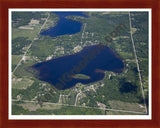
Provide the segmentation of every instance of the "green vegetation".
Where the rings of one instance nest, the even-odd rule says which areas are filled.
[[[29,112],[27,109],[25,109],[22,107],[15,104],[12,104],[12,115],[20,115],[24,113]]]
[[[13,107],[12,111],[12,115],[53,115],[53,111],[51,110],[42,109],[38,109],[35,111],[29,111],[28,109],[24,109],[22,106],[16,105],[12,105],[12,109]]]
[[[142,113],[137,113],[127,112],[115,111],[111,111],[107,110],[106,113],[106,115],[145,115]]]
[[[145,110],[143,105],[141,104],[135,103],[131,103],[119,101],[114,100],[112,101],[108,101],[109,104],[112,109],[125,110],[126,110],[126,108],[127,106],[128,109],[127,110],[130,111],[140,112],[145,113]]]
[[[18,64],[22,57],[22,55],[12,55],[12,72],[14,70],[17,64]]]
[[[42,29],[42,32],[50,28],[50,27],[54,27],[58,22],[59,18],[56,14],[47,12],[50,14],[50,15],[45,25]]]
[[[149,45],[149,40],[148,33],[149,29],[148,24],[148,12],[132,12],[131,15],[132,20],[133,18],[132,23],[132,27],[135,28],[136,28],[136,30],[133,35],[134,40],[135,44],[136,50],[137,55],[140,68],[140,71],[142,79],[143,86],[145,91],[144,91],[146,99],[146,103],[148,107],[148,84],[149,86],[148,80],[149,64],[149,53],[148,55],[149,47],[148,49]]]
[[[23,53],[25,49],[25,47],[26,47],[32,42],[26,39],[28,38],[20,37],[18,37],[12,40],[12,55],[19,55],[23,54]]]
[[[12,63],[13,65],[17,65],[20,60],[22,57],[22,55],[12,55]]]
[[[104,108],[113,109],[119,109],[140,112],[144,112],[143,100],[136,62],[130,35],[128,12],[84,12],[91,17],[85,18],[78,16],[68,16],[67,18],[81,22],[83,25],[81,31],[72,35],[65,35],[54,38],[47,36],[37,35],[41,26],[45,21],[44,19],[48,16],[48,12],[43,13],[33,12],[13,12],[12,37],[12,71],[21,59],[32,40],[32,46],[28,51],[25,58],[14,73],[12,80],[12,99],[21,100],[19,101],[13,101],[12,108],[12,114],[17,115],[23,114],[28,115],[101,115],[105,114]],[[74,48],[78,46],[82,48],[91,45],[98,44],[100,43],[107,45],[114,50],[117,55],[121,57],[124,62],[125,66],[124,72],[119,74],[107,71],[103,80],[85,85],[80,83],[69,89],[60,91],[55,89],[52,85],[37,79],[33,76],[37,73],[30,67],[38,62],[39,62],[58,57],[75,53]],[[147,106],[148,104],[148,32],[148,12],[131,12],[132,25],[133,29],[133,38],[135,43],[136,51],[140,68],[142,80],[144,86]],[[118,36],[114,37],[112,42],[107,42],[105,38],[121,23],[125,24],[126,27]],[[42,29],[43,31],[51,27],[55,26],[58,21],[58,16],[50,12],[50,16],[46,24]],[[129,115],[134,113],[106,111],[106,115]],[[76,74],[73,78],[84,79],[90,79],[90,77],[84,74]],[[39,20],[39,24],[35,24],[35,26],[29,26],[29,22],[33,19]],[[34,29],[19,29],[19,26],[28,26]],[[34,101],[37,103],[24,103],[23,100]],[[98,108],[99,109],[91,108],[84,108],[89,106]],[[64,106],[56,105],[58,104],[65,104]],[[85,31],[84,28],[84,23],[86,23]],[[45,102],[53,103],[55,104],[48,104]],[[73,106],[66,106],[67,104]],[[81,37],[83,32],[83,38]]]
[[[12,82],[12,88],[21,89],[27,89],[27,87],[32,85],[33,82],[34,81],[27,78],[22,78],[24,79],[20,78],[18,78],[13,81]]]
[[[44,106],[43,108],[38,108],[40,107],[35,108],[35,104],[34,106],[31,106],[34,108],[30,108],[30,106],[25,106],[27,105],[31,105],[27,103],[24,103],[26,104],[24,107],[24,105],[23,103],[23,108],[19,102],[16,106],[15,101],[12,106],[13,107],[12,114],[15,115],[32,115],[30,114],[35,115],[104,115],[105,113],[105,111],[104,110],[100,110],[92,108],[86,108],[76,107],[72,106],[74,107],[66,106],[59,106],[51,105],[51,106],[50,108],[48,104],[46,109]],[[30,109],[32,110],[29,110]]]
[[[12,31],[12,38],[14,39],[18,37],[25,37],[29,39],[27,40],[33,40],[37,35],[39,31],[41,26],[39,25],[37,25],[33,27],[33,31],[32,29],[23,29],[13,28]]]
[[[46,13],[38,12],[12,12],[12,20],[13,22],[12,27],[16,28],[20,26],[27,25],[30,21],[32,18],[39,20],[43,17],[47,17],[47,14]]]
[[[84,74],[77,74],[71,77],[74,77],[72,78],[81,79],[90,79],[90,76],[88,76]]]
[[[105,115],[104,110],[100,110],[92,108],[88,108],[74,107],[68,106],[70,107],[67,106],[63,106],[65,107],[60,108],[62,109],[54,110],[54,114],[57,115],[104,115],[104,113]]]

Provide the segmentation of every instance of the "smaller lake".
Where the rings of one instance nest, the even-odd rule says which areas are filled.
[[[113,50],[108,47],[104,45],[98,44],[100,45],[93,45],[85,47],[79,52],[75,54],[61,57],[47,61],[42,62],[36,64],[31,67],[35,70],[36,70],[35,77],[42,81],[48,82],[49,83],[59,90],[62,90],[70,88],[74,86],[78,83],[87,84],[97,81],[101,80],[103,79],[105,75],[104,71],[111,71],[116,73],[120,73],[123,72],[124,68],[124,64],[121,58],[116,55]],[[77,79],[73,76],[76,74],[83,74],[89,76],[90,79]]]
[[[55,13],[57,16],[58,14],[59,19],[58,24],[57,22],[56,26],[52,27],[47,30],[40,33],[42,35],[47,35],[53,37],[59,36],[62,35],[70,34],[74,34],[81,31],[82,23],[81,23],[77,21],[71,20],[66,18],[66,16],[72,16],[70,15],[79,16],[85,17],[87,18],[88,16],[84,14],[82,13],[84,12],[52,12]]]

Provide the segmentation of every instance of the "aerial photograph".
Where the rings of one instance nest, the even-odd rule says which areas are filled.
[[[11,11],[11,64],[11,115],[105,115],[149,115],[149,80],[149,11],[109,11],[105,10],[97,11],[84,10],[80,11],[74,10],[36,11]]]

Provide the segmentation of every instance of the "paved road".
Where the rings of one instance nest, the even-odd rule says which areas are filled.
[[[124,112],[131,113],[140,114],[144,114],[145,116],[146,113],[134,111],[121,110],[113,109],[109,109],[105,108],[104,110],[104,108],[92,107],[86,106],[82,106],[78,105],[78,106],[66,104],[55,103],[47,102],[43,102],[43,104],[51,104],[55,105],[68,106],[76,107],[87,108],[92,108],[102,110],[115,111]],[[22,102],[29,103],[38,103],[38,101],[33,101],[25,100],[21,100]],[[14,99],[11,100],[14,101],[18,101],[20,100]]]
[[[147,112],[147,106],[146,105],[144,92],[143,87],[141,76],[140,71],[139,65],[136,52],[135,46],[132,34],[132,26],[130,13],[129,11],[129,16],[130,30],[131,38],[134,52],[137,65],[137,69],[139,74],[140,83],[141,85],[142,95],[144,103],[146,114]]]
[[[26,51],[17,65],[13,71],[12,74],[14,74],[14,73],[21,64],[21,63],[23,59],[26,55],[28,51],[31,47],[34,41],[34,38],[31,43],[28,47]],[[38,34],[39,35],[42,29],[46,23],[49,17],[50,17],[50,13],[48,13],[48,16],[44,23],[41,27],[39,31],[36,36],[36,38]]]

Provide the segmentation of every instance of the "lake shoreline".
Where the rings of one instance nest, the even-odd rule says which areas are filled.
[[[69,88],[75,86],[77,82],[80,83],[85,84],[89,84],[91,80],[93,82],[101,80],[105,77],[105,71],[111,71],[117,73],[122,73],[124,69],[124,63],[121,58],[117,55],[116,55],[114,51],[107,46],[102,44],[97,44],[99,45],[94,45],[86,46],[80,51],[76,53],[70,55],[60,56],[60,57],[34,64],[32,68],[38,71],[39,73],[34,76],[42,81],[47,81],[48,77],[50,80],[47,82],[54,86],[58,88],[60,86],[62,86],[61,90]],[[74,74],[82,74],[87,75],[92,78],[88,79],[71,78],[67,76],[69,75],[71,76]],[[75,68],[83,68],[81,69],[80,69],[79,73],[72,73],[75,72],[73,66],[78,66]],[[92,68],[93,71],[89,71],[88,67]],[[75,58],[75,64],[71,62],[74,60]],[[113,60],[114,65],[110,64]],[[100,59],[99,57],[103,57],[105,59]],[[106,64],[109,59],[109,64],[105,65]],[[81,67],[82,62],[83,63],[83,67]],[[67,65],[63,65],[65,62]],[[120,62],[120,65],[116,64]],[[69,68],[65,67],[67,66],[68,64]],[[56,83],[54,82],[53,84],[53,81],[57,81]],[[90,58],[92,60],[87,60]],[[115,66],[118,66],[117,69]],[[72,71],[71,75],[70,71]],[[99,49],[98,50],[98,51],[95,50]],[[73,83],[71,82],[74,81]]]

